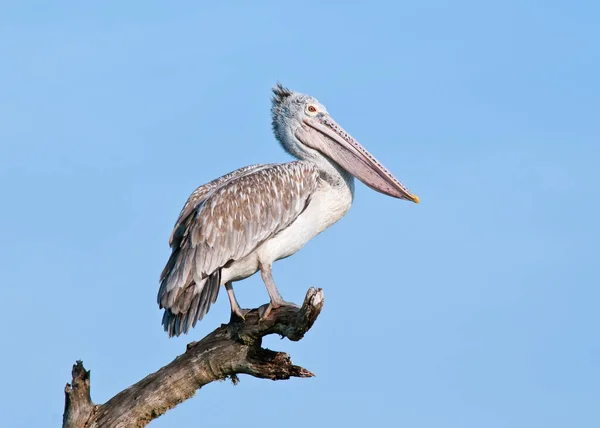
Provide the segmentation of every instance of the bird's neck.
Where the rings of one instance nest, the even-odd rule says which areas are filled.
[[[306,156],[304,160],[310,161],[316,165],[320,172],[320,178],[332,187],[347,187],[353,198],[354,190],[354,177],[333,160],[319,153],[318,155]]]

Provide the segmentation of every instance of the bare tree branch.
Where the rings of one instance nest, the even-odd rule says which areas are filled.
[[[244,321],[236,319],[218,328],[200,341],[188,344],[186,352],[167,365],[119,393],[102,405],[94,405],[90,397],[90,377],[80,360],[73,367],[72,382],[65,387],[65,409],[63,417],[63,428],[144,427],[152,420],[194,395],[197,389],[211,382],[230,377],[234,383],[238,382],[237,374],[247,374],[259,378],[281,380],[293,377],[310,377],[315,376],[309,371],[293,364],[286,353],[272,351],[261,347],[262,337],[271,334],[278,334],[294,341],[300,340],[311,327],[320,313],[324,302],[322,289],[310,288],[301,308],[286,306],[274,309],[266,319],[260,320],[258,308],[248,313]]]

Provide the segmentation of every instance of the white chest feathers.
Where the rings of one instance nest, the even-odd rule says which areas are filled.
[[[307,207],[290,226],[263,244],[258,252],[258,257],[261,262],[268,263],[292,255],[305,245],[310,240],[342,218],[347,212],[352,204],[354,187],[352,181],[343,181],[335,185],[321,179],[317,190],[312,196]]]

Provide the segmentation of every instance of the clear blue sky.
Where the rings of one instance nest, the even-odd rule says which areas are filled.
[[[63,389],[74,361],[81,358],[92,373],[92,397],[98,404],[166,363],[230,317],[225,294],[189,336],[169,340],[162,330],[155,300],[160,272],[169,254],[168,237],[181,205],[196,186],[236,168],[252,163],[288,161],[270,131],[270,86],[276,81],[319,98],[337,121],[367,147],[421,198],[420,206],[396,200],[357,185],[355,203],[348,215],[294,256],[276,264],[273,272],[285,299],[300,302],[311,284],[325,288],[326,305],[319,321],[299,344],[270,338],[265,345],[291,353],[293,360],[318,374],[315,379],[272,382],[242,376],[239,386],[215,382],[150,426],[264,426],[274,420],[290,428],[304,426],[306,418],[316,418],[313,426],[473,427],[600,427],[599,255],[600,115],[600,7],[598,2],[536,1],[304,2],[106,2],[93,6],[86,2],[21,1],[0,5],[0,251],[2,336],[0,405],[3,427],[59,427],[63,408]],[[245,307],[266,303],[267,294],[258,275],[238,284],[238,297]]]

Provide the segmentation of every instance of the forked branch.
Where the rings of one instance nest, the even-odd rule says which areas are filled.
[[[65,387],[65,409],[63,417],[63,428],[144,427],[152,420],[194,395],[197,390],[208,383],[230,377],[235,384],[238,380],[236,374],[247,374],[259,378],[281,380],[293,377],[310,377],[315,376],[309,371],[293,364],[286,353],[272,351],[261,347],[262,337],[271,334],[278,334],[294,341],[300,340],[311,327],[320,313],[324,302],[322,289],[310,288],[301,308],[286,306],[274,309],[266,319],[260,319],[258,308],[247,314],[244,321],[237,319],[221,326],[198,342],[188,344],[186,352],[176,358],[170,363],[119,393],[104,404],[94,405],[90,397],[90,376],[79,360],[73,367],[72,382]]]

